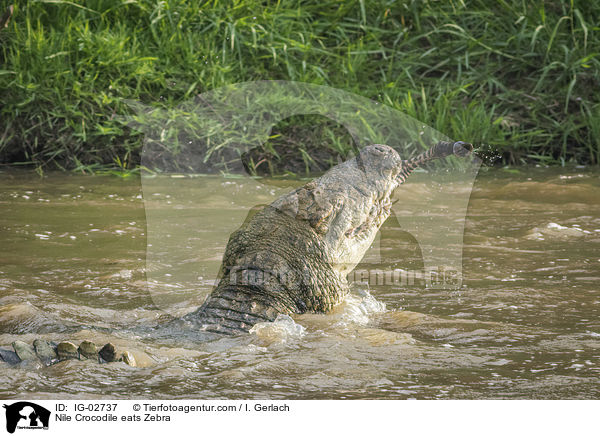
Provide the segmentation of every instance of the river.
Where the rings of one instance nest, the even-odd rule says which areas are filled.
[[[103,364],[71,360],[47,367],[0,365],[0,398],[295,399],[600,399],[600,173],[587,169],[522,169],[518,171],[488,170],[479,173],[468,202],[462,247],[462,283],[454,289],[431,287],[424,280],[353,282],[350,297],[331,314],[304,314],[259,326],[249,335],[198,343],[189,335],[153,335],[151,328],[171,316],[180,316],[198,306],[210,291],[230,232],[241,224],[248,211],[235,203],[237,197],[263,205],[299,182],[271,181],[264,183],[251,179],[200,177],[184,185],[189,204],[202,197],[203,220],[197,220],[198,209],[184,206],[176,197],[140,184],[141,179],[50,173],[41,178],[31,172],[0,171],[0,345],[5,346],[17,339],[32,343],[34,339],[111,342],[144,356],[147,366],[134,368],[121,363]],[[359,269],[368,273],[375,268],[373,258],[397,271],[418,270],[424,266],[419,246],[391,220]],[[191,241],[189,246],[155,223],[162,211],[178,209],[180,219],[170,225]],[[410,180],[398,195],[417,195],[424,173]],[[147,257],[155,265],[147,268]]]

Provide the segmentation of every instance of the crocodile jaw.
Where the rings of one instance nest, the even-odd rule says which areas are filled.
[[[398,176],[402,168],[402,161],[396,151],[385,145],[372,145],[362,149],[357,156],[333,168],[320,177],[273,202],[271,206],[300,221],[308,222],[324,243],[330,259],[331,266],[342,275],[346,275],[359,263],[372,243],[380,227],[390,214],[391,206],[391,195],[399,183]]]

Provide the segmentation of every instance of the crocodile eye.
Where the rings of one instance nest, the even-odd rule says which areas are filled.
[[[383,145],[377,144],[375,145],[373,145],[370,150],[371,151],[375,154],[386,154],[388,151],[387,147]]]

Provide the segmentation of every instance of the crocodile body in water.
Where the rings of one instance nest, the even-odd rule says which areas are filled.
[[[172,321],[171,327],[186,326],[201,331],[231,335],[247,332],[258,322],[274,321],[280,314],[326,312],[342,301],[348,291],[347,274],[358,264],[373,241],[380,227],[390,214],[392,202],[391,195],[398,186],[403,183],[413,170],[426,162],[451,155],[466,156],[472,151],[472,145],[462,142],[449,142],[441,141],[416,158],[403,161],[395,150],[385,145],[373,145],[363,148],[358,155],[334,167],[322,176],[279,198],[249,218],[229,239],[220,271],[220,281],[201,307],[180,319]],[[38,358],[48,365],[62,359],[88,357],[106,361],[121,360],[135,365],[131,355],[118,353],[110,343],[98,350],[92,343],[83,343],[79,348],[68,342],[57,344],[37,340],[33,346],[18,341],[13,344],[14,351],[0,350],[0,357],[11,363]]]

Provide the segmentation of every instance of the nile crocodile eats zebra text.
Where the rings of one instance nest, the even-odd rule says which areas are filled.
[[[373,145],[365,147],[354,157],[332,168],[322,176],[279,198],[249,218],[229,239],[219,273],[220,281],[201,307],[179,319],[172,321],[171,325],[191,328],[200,331],[232,335],[248,332],[256,323],[274,321],[279,314],[326,313],[342,301],[349,289],[346,277],[361,260],[373,241],[380,227],[390,214],[392,204],[391,195],[398,186],[403,183],[414,169],[431,160],[453,155],[465,157],[473,150],[469,143],[441,141],[419,156],[403,161],[394,149],[386,145]],[[85,340],[79,347],[70,342],[54,343],[39,339],[32,345],[19,341],[13,343],[13,350],[0,349],[0,357],[9,364],[27,360],[39,360],[46,365],[72,358],[90,358],[108,362],[119,360],[135,366],[135,360],[129,352],[118,352],[110,342],[99,349],[95,344]]]

